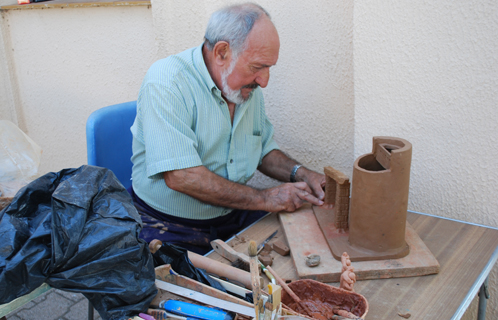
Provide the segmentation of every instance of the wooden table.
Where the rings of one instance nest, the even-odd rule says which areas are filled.
[[[355,285],[355,291],[365,296],[369,303],[370,308],[366,318],[370,320],[377,319],[404,319],[397,315],[411,313],[411,319],[460,319],[473,299],[477,295],[498,257],[498,229],[463,222],[420,213],[408,212],[407,218],[409,222],[440,263],[440,274],[416,277],[357,281]],[[275,239],[284,239],[284,235],[281,229],[277,214],[270,214],[251,226],[229,241],[236,251],[247,253],[248,241],[254,239],[259,244],[274,231],[280,229]],[[297,280],[297,275],[292,260],[289,256],[283,257],[272,251],[272,256],[275,257],[272,267],[283,279]],[[213,251],[207,255],[213,259],[228,263],[225,259]],[[338,287],[338,282],[330,284]]]

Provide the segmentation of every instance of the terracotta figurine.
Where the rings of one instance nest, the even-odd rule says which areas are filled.
[[[340,279],[340,288],[343,289],[350,291],[354,291],[354,290],[353,286],[356,281],[356,277],[354,273],[354,269],[351,264],[351,262],[349,256],[346,252],[344,252],[341,257],[342,269],[342,273]]]

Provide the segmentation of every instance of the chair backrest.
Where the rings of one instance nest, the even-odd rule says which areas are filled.
[[[131,184],[132,163],[130,159],[132,155],[132,135],[130,129],[134,121],[136,114],[136,100],[124,103],[108,106],[95,111],[89,116],[86,125],[87,149],[87,156],[88,164],[107,168],[112,170],[124,187],[128,188]]]

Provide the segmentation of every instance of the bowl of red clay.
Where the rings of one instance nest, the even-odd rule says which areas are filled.
[[[369,306],[365,297],[360,294],[342,289],[313,280],[307,279],[292,281],[288,286],[301,300],[301,303],[295,302],[289,294],[284,290],[282,290],[282,303],[286,305],[291,310],[306,318],[323,320],[332,318],[332,316],[338,314],[338,310],[344,310],[352,314],[356,317],[364,319],[368,311]]]

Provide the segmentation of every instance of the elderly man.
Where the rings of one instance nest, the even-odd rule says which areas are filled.
[[[210,250],[209,242],[216,238],[227,238],[269,212],[284,211],[292,212],[307,202],[317,205],[323,205],[325,177],[300,165],[280,151],[273,138],[273,127],[266,115],[261,89],[268,85],[270,68],[276,64],[279,52],[279,37],[268,13],[260,6],[253,4],[229,6],[216,12],[210,18],[202,45],[158,61],[147,72],[138,96],[137,117],[131,129],[133,134],[133,184],[130,192],[145,224],[141,236],[149,241],[155,238],[177,244],[195,252],[204,253]],[[258,190],[245,185],[256,170],[285,183],[273,188]]]

